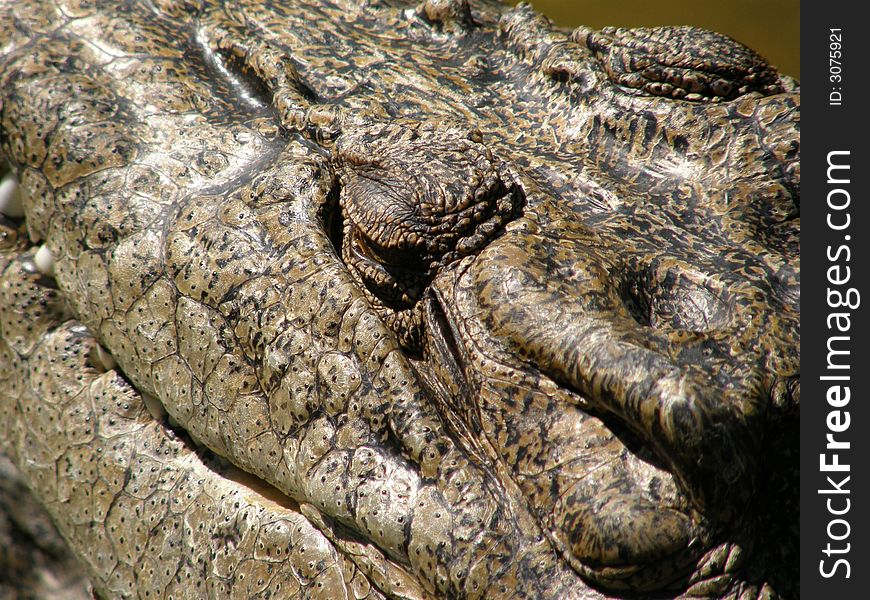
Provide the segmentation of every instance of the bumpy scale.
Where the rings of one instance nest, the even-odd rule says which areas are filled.
[[[650,593],[678,597],[788,597],[796,594],[796,487],[799,396],[799,90],[758,55],[724,36],[692,28],[558,30],[524,4],[513,9],[488,1],[428,0],[420,4],[334,0],[266,3],[252,0],[75,3],[62,0],[3,5],[0,32],[0,147],[18,180],[1,186],[9,207],[0,222],[0,363],[0,447],[50,514],[98,593],[112,597],[459,597],[598,598]]]

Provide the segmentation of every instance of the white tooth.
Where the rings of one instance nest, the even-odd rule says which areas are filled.
[[[54,260],[51,251],[43,244],[36,253],[34,257],[34,262],[38,270],[42,273],[50,277],[55,277],[54,266]]]
[[[97,345],[97,357],[98,359],[107,371],[113,369],[117,366],[117,362],[115,360],[101,345]]]
[[[142,395],[143,402],[147,410],[155,420],[162,420],[166,414],[166,410],[160,401],[150,395],[143,393]]]
[[[91,354],[91,358],[96,368],[104,372],[114,369],[117,365],[115,359],[100,344],[96,344]]]
[[[13,218],[19,218],[24,216],[23,206],[22,205],[18,183],[14,175],[10,173],[5,176],[0,183],[0,214]]]

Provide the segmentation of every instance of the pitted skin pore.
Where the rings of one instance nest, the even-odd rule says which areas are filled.
[[[35,1],[0,4],[0,150],[19,180],[27,219],[0,218],[0,364],[0,448],[51,516],[97,593],[105,597],[600,598],[626,597],[787,598],[797,595],[796,436],[799,408],[799,88],[755,53],[724,36],[691,28],[558,30],[528,7],[462,0],[403,2],[212,0],[90,3]],[[55,280],[38,272],[33,259],[40,244],[53,254]],[[96,343],[113,356],[118,366],[97,368]]]

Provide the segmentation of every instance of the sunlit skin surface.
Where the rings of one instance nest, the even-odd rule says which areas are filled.
[[[795,593],[796,501],[792,490],[799,395],[799,89],[755,53],[723,36],[692,28],[559,30],[526,7],[434,0],[416,6],[374,2],[30,4],[1,21],[2,152],[17,177],[24,217],[4,216],[0,317],[0,354],[11,368],[0,376],[0,444],[53,518],[99,594],[109,597],[295,596],[600,598],[617,596],[788,597]]]

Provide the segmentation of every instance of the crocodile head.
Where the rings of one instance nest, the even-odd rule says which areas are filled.
[[[0,68],[2,151],[18,175],[27,220],[4,220],[0,350],[15,375],[2,379],[0,446],[18,466],[103,594],[202,596],[195,583],[242,596],[290,589],[362,596],[592,598],[641,593],[705,596],[790,594],[796,537],[789,521],[796,432],[799,390],[799,92],[757,55],[728,38],[689,28],[562,32],[527,8],[431,0],[415,8],[337,1],[314,3],[137,3],[61,9],[50,1],[22,27],[5,32]],[[118,366],[88,366],[95,342],[113,356]],[[50,253],[55,281],[39,272]]]

